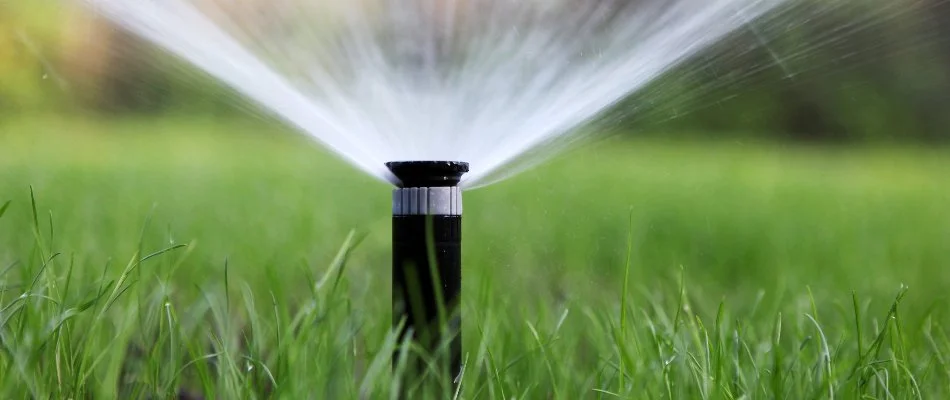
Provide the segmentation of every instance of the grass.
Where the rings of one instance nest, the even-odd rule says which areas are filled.
[[[466,370],[458,394],[446,387],[411,398],[522,399],[700,398],[705,399],[776,398],[942,398],[950,396],[950,344],[946,286],[950,279],[950,185],[950,160],[941,149],[823,148],[750,143],[683,142],[655,140],[616,141],[574,153],[511,180],[466,194],[463,302]],[[390,333],[388,187],[354,172],[300,138],[262,124],[205,120],[65,120],[32,118],[0,122],[0,398],[396,398],[393,394],[413,385],[392,375],[390,354],[399,347]]]

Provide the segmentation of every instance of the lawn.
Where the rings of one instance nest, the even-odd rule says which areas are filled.
[[[950,395],[948,288],[950,280],[950,149],[827,147],[765,143],[661,139],[618,139],[581,149],[502,183],[466,193],[463,300],[466,369],[458,396],[465,399],[602,398],[942,398]],[[389,331],[389,187],[358,173],[299,136],[260,121],[171,118],[118,120],[27,118],[0,121],[0,206],[11,200],[0,216],[0,398],[387,398],[409,383],[392,377],[389,358],[395,345]]]

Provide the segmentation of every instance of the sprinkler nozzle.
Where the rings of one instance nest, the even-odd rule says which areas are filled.
[[[463,174],[469,171],[469,164],[464,162],[448,161],[400,161],[398,162],[389,162],[385,164],[390,170],[401,182],[399,186],[404,188],[419,187],[453,187],[458,185]]]

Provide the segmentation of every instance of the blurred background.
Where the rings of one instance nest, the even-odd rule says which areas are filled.
[[[949,7],[944,0],[870,0],[861,2],[808,0],[796,3],[786,17],[769,18],[766,25],[754,23],[616,108],[622,120],[611,119],[611,126],[639,136],[673,131],[712,132],[719,138],[749,136],[784,139],[859,142],[935,142],[947,140],[950,55]],[[246,114],[216,81],[181,72],[188,67],[102,20],[56,1],[8,1],[0,5],[0,112],[4,116],[67,114],[111,116],[138,115],[149,116],[179,113],[229,116]],[[255,7],[246,6],[250,16]]]

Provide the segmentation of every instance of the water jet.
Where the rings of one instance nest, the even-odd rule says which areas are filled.
[[[459,183],[463,174],[469,171],[468,163],[449,161],[404,161],[385,164],[400,182],[393,191],[392,212],[392,304],[394,329],[404,320],[406,325],[399,333],[401,339],[405,339],[407,334],[430,354],[446,356],[450,375],[456,377],[461,371],[460,295],[461,289],[461,241],[462,197]],[[440,350],[446,343],[449,348]]]

